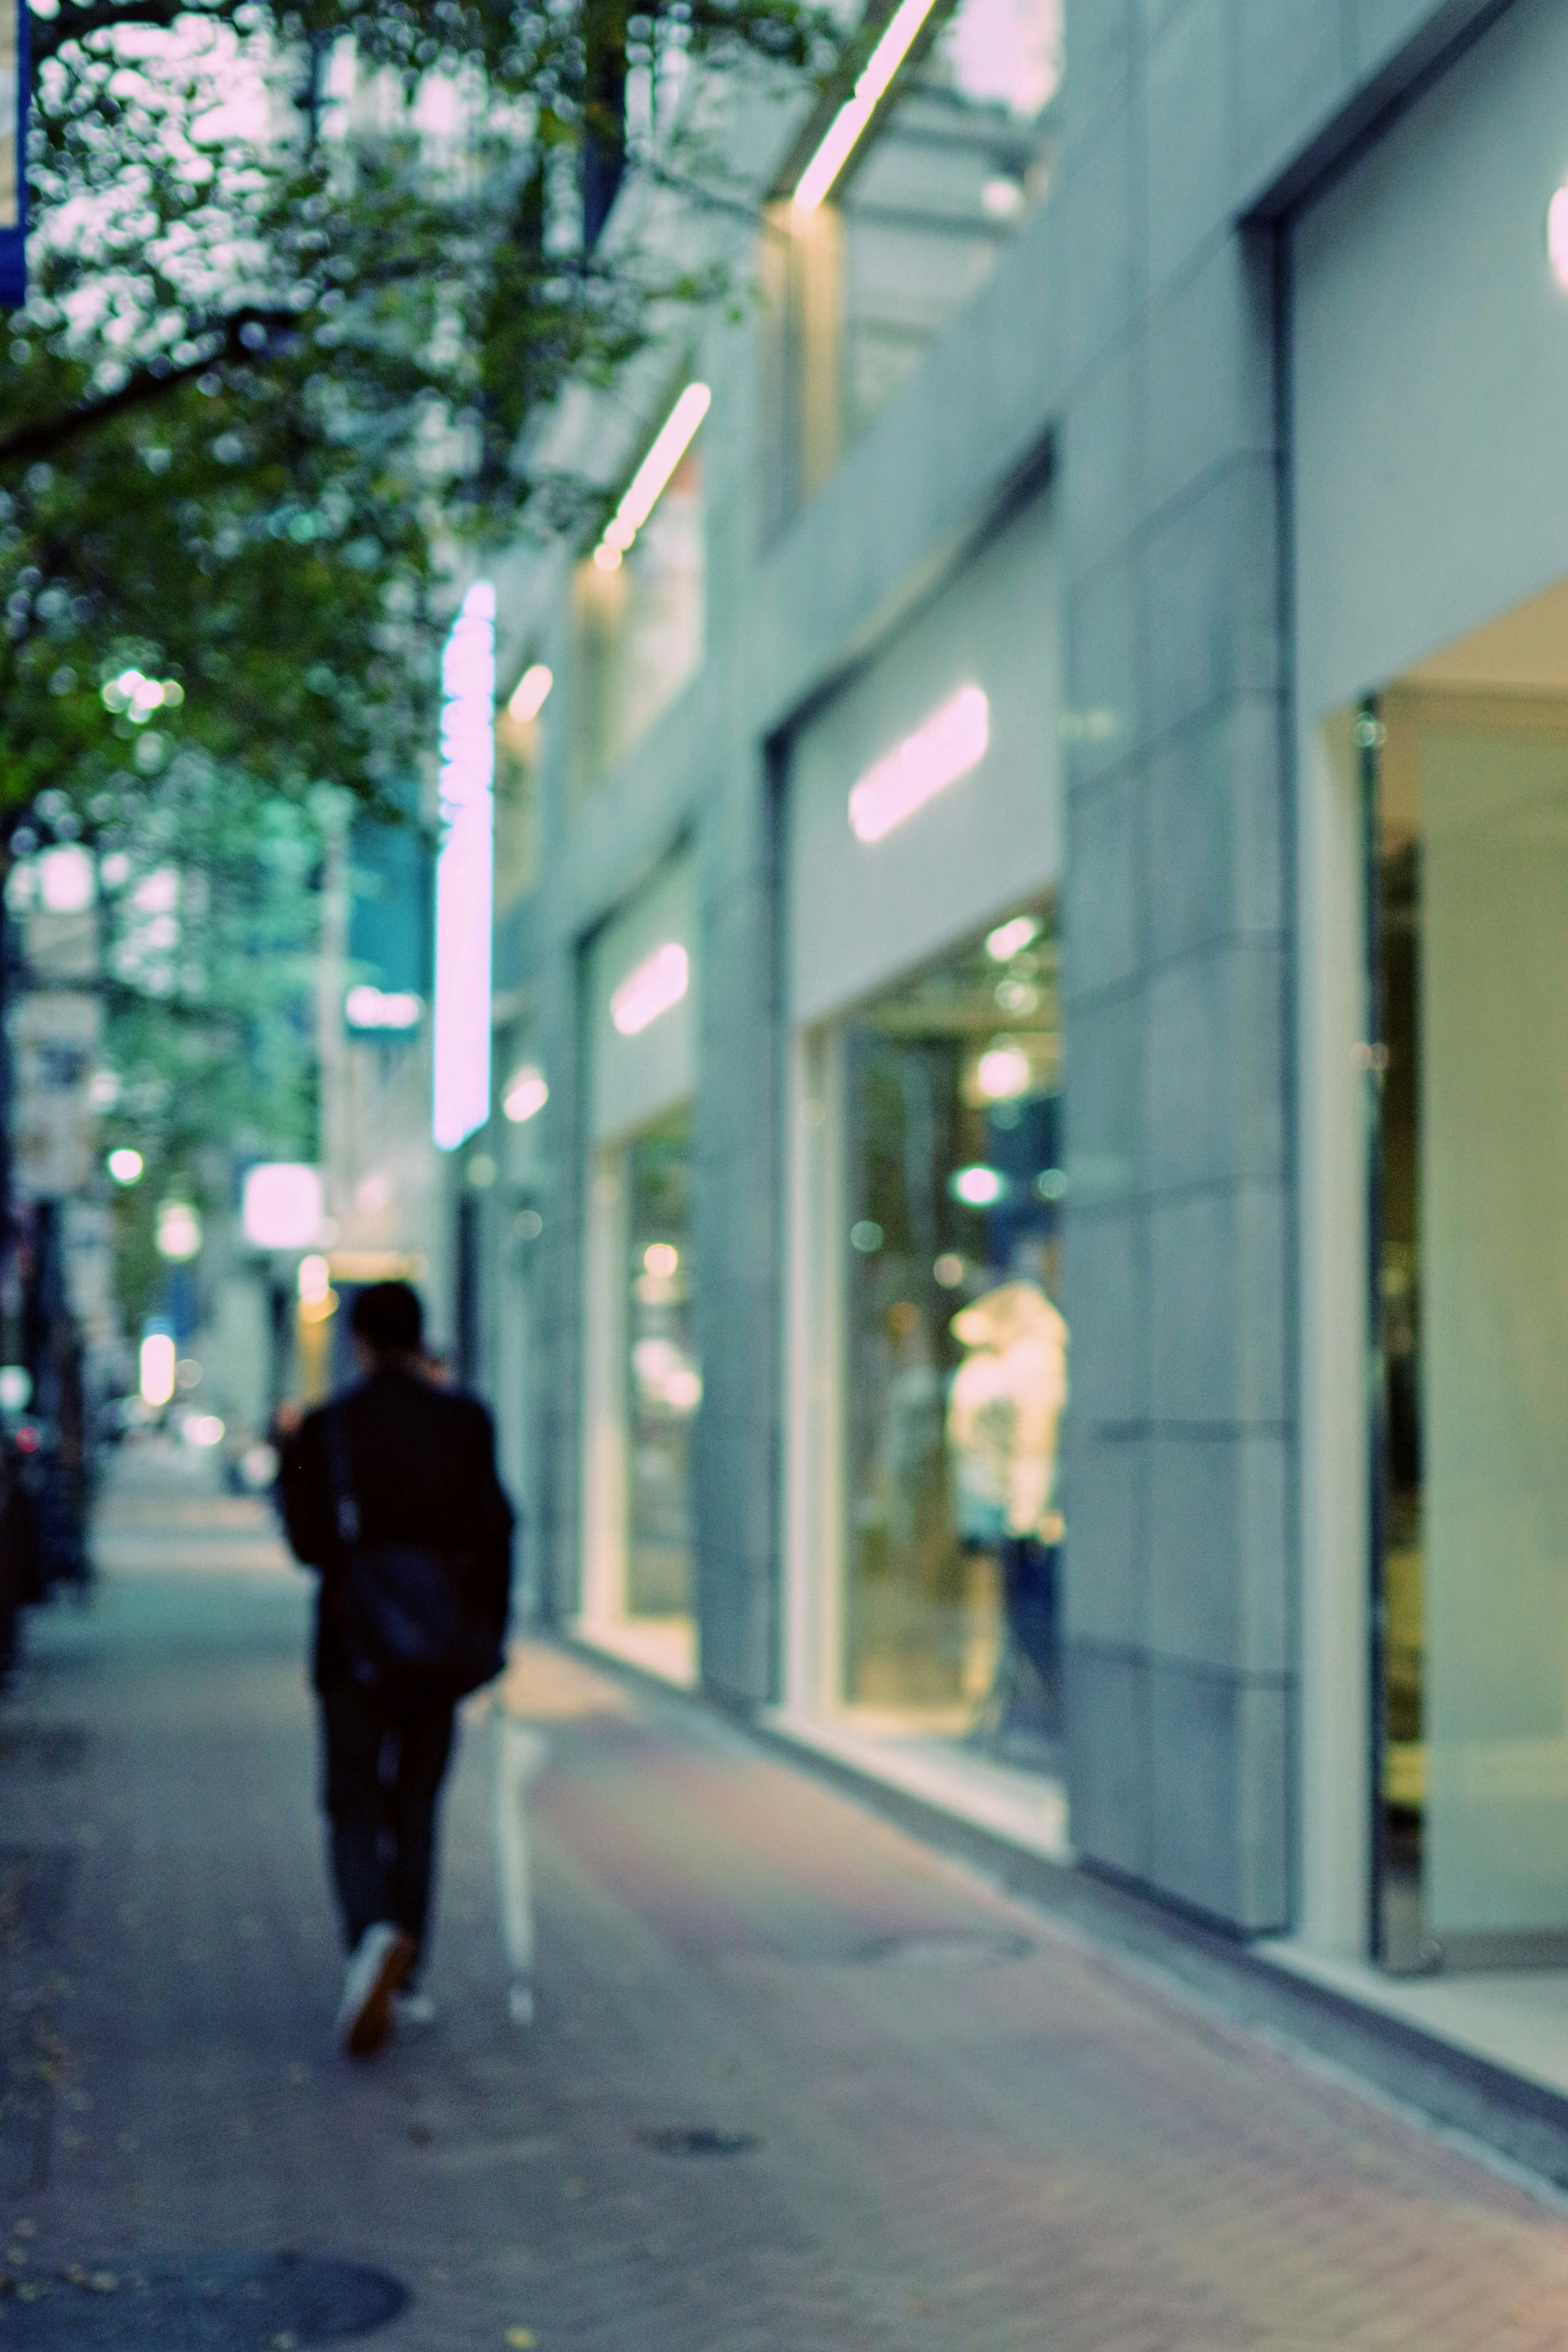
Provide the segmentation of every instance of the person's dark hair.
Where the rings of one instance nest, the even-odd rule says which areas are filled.
[[[405,1282],[395,1280],[372,1284],[361,1290],[354,1299],[350,1317],[351,1332],[376,1352],[413,1353],[421,1348],[423,1331],[423,1311],[418,1294]]]

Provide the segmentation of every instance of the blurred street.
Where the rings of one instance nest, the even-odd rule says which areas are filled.
[[[1305,2352],[1305,2347],[1561,2347],[1568,2337],[1568,2215],[1261,2041],[1180,2002],[679,1700],[645,1699],[545,1646],[521,1652],[506,1702],[549,1735],[551,1759],[534,1793],[539,1946],[536,2023],[509,2022],[493,1859],[491,1701],[471,1706],[450,1793],[431,2027],[403,2031],[379,2062],[354,2067],[331,2044],[340,1962],[321,1862],[304,1653],[307,1593],[257,1504],[220,1497],[209,1461],[128,1454],[101,1507],[97,1595],[35,1617],[27,1670],[0,1712],[1,2345],[288,2345],[361,2329],[329,2322],[314,2337],[270,2320],[265,2280],[178,2328],[137,2333],[152,2281],[286,2252],[364,2263],[402,2284],[410,2300],[375,2337],[389,2347],[932,2352],[1050,2346],[1051,2352]]]

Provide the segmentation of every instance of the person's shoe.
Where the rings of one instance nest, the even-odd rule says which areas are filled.
[[[433,2027],[437,2018],[436,2005],[430,1992],[418,1989],[411,1989],[395,1993],[392,1999],[392,2012],[396,2024],[422,2028]]]
[[[413,1971],[417,1948],[413,1938],[388,1922],[379,1922],[365,1931],[350,1959],[337,2021],[337,2034],[347,2053],[357,2058],[370,2055],[383,2044],[392,2029],[393,1999]]]

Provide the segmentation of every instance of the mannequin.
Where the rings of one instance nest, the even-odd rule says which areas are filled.
[[[1054,1682],[1056,1645],[1056,1570],[1063,1528],[1054,1499],[1061,1417],[1067,1400],[1067,1325],[1038,1283],[1016,1277],[982,1295],[952,1318],[950,1331],[967,1351],[951,1383],[946,1429],[954,1465],[956,1510],[961,1540],[974,1547],[997,1549],[1000,1557],[1009,1624],[1017,1642],[1049,1686]]]

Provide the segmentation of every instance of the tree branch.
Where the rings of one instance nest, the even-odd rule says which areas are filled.
[[[224,362],[256,358],[244,340],[246,328],[260,325],[263,329],[298,323],[295,310],[246,306],[203,331],[208,344],[201,356],[181,365],[152,363],[133,373],[119,389],[51,416],[37,419],[0,437],[0,470],[50,457],[81,436],[136,408],[147,405]]]
[[[168,29],[183,16],[196,16],[221,23],[232,18],[241,0],[66,0],[54,16],[47,17],[29,8],[29,45],[35,65],[57,54],[64,46],[96,33],[137,24]]]

